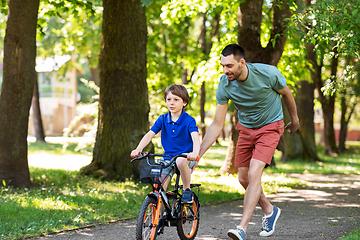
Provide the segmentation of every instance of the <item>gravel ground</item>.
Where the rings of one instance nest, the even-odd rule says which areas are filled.
[[[309,182],[304,189],[293,189],[285,192],[281,192],[272,195],[268,195],[269,200],[275,205],[282,209],[282,213],[277,223],[275,233],[271,236],[265,239],[288,240],[296,239],[335,240],[353,230],[360,228],[360,175],[326,175],[304,174],[291,174],[290,177],[298,178]],[[240,223],[243,201],[239,200],[201,207],[201,212],[200,227],[197,235],[196,240],[216,240],[229,239],[227,236],[227,230]],[[109,240],[135,239],[135,220],[131,219],[126,221],[93,227],[78,229],[71,232],[60,233],[38,239],[58,240],[103,239]],[[265,238],[257,236],[261,229],[262,211],[258,207],[254,213],[247,231],[246,240],[258,240]],[[158,236],[157,240],[179,239],[175,227],[167,227],[162,235]]]

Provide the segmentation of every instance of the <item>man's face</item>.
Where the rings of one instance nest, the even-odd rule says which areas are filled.
[[[236,80],[240,80],[239,79],[240,74],[241,76],[242,70],[241,62],[239,62],[235,59],[233,54],[226,56],[221,55],[221,63],[224,72],[230,81]]]

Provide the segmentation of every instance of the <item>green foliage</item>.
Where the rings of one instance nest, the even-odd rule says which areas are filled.
[[[349,233],[345,236],[338,239],[339,240],[358,240],[360,237],[360,228],[357,228],[359,229],[353,231]]]
[[[360,49],[360,14],[358,14],[360,10],[360,1],[358,0],[343,1],[331,0],[324,0],[322,1],[317,1],[312,5],[308,7],[293,18],[294,24],[294,29],[299,29],[303,40],[308,43],[312,42],[317,50],[322,43],[328,44],[334,42],[335,44],[332,49],[337,48],[339,53],[348,53],[357,55]]]
[[[348,148],[344,153],[336,157],[325,155],[324,146],[318,146],[318,154],[321,161],[313,163],[306,163],[303,159],[299,159],[283,163],[278,161],[281,157],[281,153],[276,150],[275,156],[276,168],[269,168],[265,169],[265,172],[270,173],[302,173],[325,174],[360,174],[360,142],[347,142]]]

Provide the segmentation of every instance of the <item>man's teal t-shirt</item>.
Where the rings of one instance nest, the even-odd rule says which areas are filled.
[[[221,76],[216,95],[216,100],[218,104],[226,104],[230,99],[238,110],[239,123],[248,128],[257,128],[262,127],[276,121],[283,119],[283,114],[280,95],[275,91],[283,89],[286,85],[286,79],[275,66],[258,63],[246,63],[249,73],[246,81],[242,82],[239,82],[235,80],[229,81],[226,75]]]

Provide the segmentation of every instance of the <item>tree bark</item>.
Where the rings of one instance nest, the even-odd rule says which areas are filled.
[[[303,150],[303,146],[302,144],[300,135],[298,131],[291,134],[289,133],[285,130],[282,136],[281,135],[282,141],[282,151],[283,153],[280,161],[285,162],[291,160],[297,159],[302,157]],[[284,102],[282,100],[282,104],[284,111],[283,110],[284,116],[284,121],[285,123],[290,122],[290,116],[287,110],[286,109]]]
[[[201,137],[203,140],[203,136],[204,138],[206,132],[205,119],[205,100],[206,96],[205,87],[205,82],[204,80],[201,86],[200,93],[200,116],[201,120],[200,121]]]
[[[348,106],[349,104],[346,100],[345,95],[346,97],[346,91],[344,91],[341,95],[341,100],[340,98],[341,106],[341,116],[340,123],[339,142],[339,151],[340,153],[345,151],[346,149],[345,143],[346,141],[348,128],[348,124],[351,118],[351,117],[355,110],[356,104],[357,106],[357,101],[356,101],[350,106]],[[350,107],[350,109],[348,113],[347,112],[349,107]]]
[[[42,120],[40,104],[39,100],[39,96],[38,81],[37,74],[35,71],[34,82],[34,88],[32,102],[33,119],[35,132],[36,141],[43,142],[45,142],[45,135]]]
[[[334,129],[334,121],[333,121],[335,98],[335,92],[332,96],[326,97],[322,91],[323,83],[321,70],[323,66],[323,59],[320,60],[318,64],[316,52],[315,54],[314,50],[314,44],[309,44],[306,48],[309,60],[312,65],[313,69],[311,76],[317,90],[319,97],[318,97],[322,107],[324,121],[325,149],[325,154],[331,155],[336,152],[336,147]],[[333,59],[332,68],[332,76],[334,70],[336,76],[337,59]]]
[[[239,133],[236,127],[238,120],[238,112],[236,108],[235,109],[232,114],[231,119],[232,124],[231,128],[231,132],[230,136],[229,145],[227,150],[227,154],[223,165],[220,169],[219,173],[225,173],[234,174],[238,172],[238,167],[234,166],[236,148],[236,144],[238,140],[239,134]]]
[[[2,83],[0,107],[0,181],[17,188],[27,187],[31,186],[27,155],[27,138],[29,113],[34,86],[35,65],[36,51],[36,35],[39,0],[9,0],[9,10],[4,45],[3,83]]]
[[[303,147],[302,158],[307,161],[312,162],[318,161],[319,159],[317,152],[315,140],[314,114],[314,94],[315,86],[313,82],[311,83],[307,81],[299,81],[298,86],[296,98],[296,102],[298,113],[299,118],[300,126],[298,131],[301,137]]]
[[[135,148],[143,136],[148,130],[148,115],[150,107],[148,101],[146,58],[147,30],[145,9],[139,0],[103,0],[103,22],[102,31],[103,39],[100,57],[100,66],[101,70],[100,77],[99,121],[94,150],[92,163],[83,169],[83,173],[101,177],[104,179],[113,179],[124,180],[132,176],[139,177],[138,169],[136,164],[130,164],[130,151]]]

